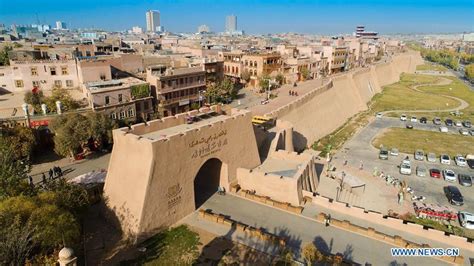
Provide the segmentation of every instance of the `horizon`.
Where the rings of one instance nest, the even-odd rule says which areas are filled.
[[[100,3],[90,0],[83,1],[80,7],[69,1],[51,0],[46,3],[31,2],[26,6],[20,6],[11,2],[0,2],[0,22],[9,26],[13,24],[20,25],[41,23],[54,26],[56,21],[64,21],[69,28],[95,28],[111,31],[123,31],[138,26],[145,29],[145,11],[150,10],[160,10],[161,24],[168,32],[194,33],[199,25],[208,25],[212,32],[223,32],[225,23],[225,17],[232,14],[237,16],[237,29],[252,35],[263,34],[294,33],[324,35],[332,35],[353,33],[356,25],[365,25],[367,30],[378,32],[383,35],[406,34],[435,34],[473,32],[474,26],[470,19],[474,9],[474,3],[469,0],[463,0],[452,3],[448,1],[419,1],[415,3],[405,0],[392,3],[384,1],[366,0],[348,4],[343,1],[336,1],[329,3],[322,1],[286,0],[275,3],[267,0],[246,0],[233,3],[228,0],[220,1],[205,0],[200,2],[188,0],[167,1],[145,1],[138,3],[128,0],[117,1],[105,0]],[[108,17],[104,19],[104,12],[118,15],[120,19]],[[327,10],[327,12],[313,12],[313,10]],[[273,12],[269,17],[262,15]],[[439,17],[445,18],[440,22]],[[181,16],[186,16],[185,21]],[[188,11],[191,7],[193,12]]]

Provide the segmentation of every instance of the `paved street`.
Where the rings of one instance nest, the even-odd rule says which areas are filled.
[[[381,118],[376,119],[358,133],[343,146],[333,157],[335,164],[342,165],[344,160],[347,159],[350,166],[357,168],[362,160],[365,168],[371,171],[376,168],[399,179],[407,181],[408,185],[414,189],[416,195],[421,195],[427,198],[426,202],[437,203],[444,205],[449,205],[448,201],[443,191],[443,187],[449,185],[454,185],[459,188],[464,197],[464,205],[460,207],[456,206],[455,209],[474,212],[474,187],[463,187],[456,183],[449,183],[441,179],[437,179],[429,177],[417,177],[414,173],[410,176],[400,175],[398,167],[404,157],[409,156],[412,162],[413,171],[419,165],[423,165],[428,169],[432,168],[443,169],[449,168],[457,172],[474,174],[474,170],[464,167],[455,166],[453,161],[450,166],[441,165],[439,162],[433,163],[425,161],[415,161],[412,154],[401,154],[397,157],[389,156],[389,160],[380,160],[378,157],[378,150],[371,145],[372,140],[381,130],[391,127],[404,127],[405,123],[395,118]],[[437,131],[434,125],[429,123],[425,125],[416,123],[415,128]],[[465,136],[469,138],[474,136]]]
[[[309,219],[241,198],[229,195],[224,196],[214,195],[203,205],[203,209],[211,209],[215,212],[228,215],[233,219],[256,227],[260,227],[270,232],[289,238],[289,244],[296,254],[305,243],[314,242],[321,250],[335,254],[339,253],[359,264],[376,265],[397,265],[405,263],[409,265],[425,265],[429,264],[444,265],[441,261],[430,258],[402,257],[395,258],[390,255],[391,245],[371,239],[333,227],[326,227],[322,224]],[[202,220],[196,212],[181,221],[209,231],[218,235],[224,235],[236,241],[242,242],[249,246],[271,252],[269,248],[258,242],[234,231],[230,231],[222,225]],[[313,216],[324,209],[317,209],[313,206],[303,214]],[[411,239],[429,243],[435,247],[446,247],[441,243],[432,243],[406,235]],[[462,251],[463,256],[470,257],[474,255],[466,251]],[[365,222],[359,225],[366,226],[373,226]],[[403,236],[404,232],[397,232]]]

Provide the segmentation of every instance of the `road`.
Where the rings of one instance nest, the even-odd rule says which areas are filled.
[[[391,245],[356,234],[333,227],[327,227],[322,224],[303,216],[293,214],[237,197],[228,194],[224,196],[214,195],[203,205],[203,209],[210,209],[214,212],[229,215],[231,219],[259,228],[263,228],[269,232],[288,238],[288,244],[297,256],[297,260],[302,260],[299,254],[300,248],[309,242],[314,243],[320,250],[334,254],[338,253],[358,264],[364,265],[398,265],[402,264],[415,265],[446,265],[441,261],[432,258],[410,257],[392,257],[390,251]],[[199,227],[215,234],[225,236],[235,241],[241,242],[249,246],[271,253],[271,249],[255,239],[246,237],[242,234],[215,223],[201,219],[196,212],[185,218],[182,222]],[[427,243],[435,247],[448,247],[440,243],[434,243],[406,235],[409,239]],[[312,216],[322,210],[313,206],[304,215]],[[462,250],[461,254],[467,257],[473,257],[472,252]],[[365,222],[362,226],[373,226],[369,223]],[[398,231],[399,235],[404,236],[404,232]]]
[[[463,187],[456,183],[449,183],[441,179],[437,179],[429,177],[417,177],[414,173],[410,176],[400,175],[398,167],[404,157],[408,156],[411,158],[413,171],[419,165],[424,165],[427,169],[436,168],[441,170],[448,168],[453,170],[457,173],[469,173],[474,176],[474,170],[464,167],[455,166],[453,161],[449,167],[442,165],[438,162],[432,163],[426,161],[415,161],[412,154],[401,154],[397,157],[389,156],[389,160],[380,160],[378,157],[379,150],[371,145],[373,138],[384,129],[394,127],[405,127],[405,123],[395,118],[388,118],[384,117],[375,120],[369,124],[346,143],[333,157],[335,163],[342,165],[344,160],[348,159],[348,164],[357,167],[363,160],[364,168],[369,169],[377,169],[405,181],[415,190],[415,194],[424,196],[427,198],[426,202],[437,203],[444,205],[449,205],[446,197],[443,191],[443,187],[449,185],[456,185],[460,190],[464,197],[464,206],[455,206],[455,209],[468,211],[474,213],[474,187]],[[439,131],[437,126],[429,122],[428,124],[415,123],[415,128],[434,131]],[[451,133],[455,135],[460,133]]]

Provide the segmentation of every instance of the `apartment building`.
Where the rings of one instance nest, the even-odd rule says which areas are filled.
[[[114,119],[127,120],[134,120],[139,119],[148,120],[154,111],[151,92],[150,88],[148,83],[132,77],[127,77],[129,78],[90,82],[84,84],[86,96],[93,111],[102,112]]]
[[[219,59],[223,60],[224,62],[224,75],[228,77],[232,78],[237,81],[238,80],[240,80],[243,68],[242,62],[242,58],[244,54],[243,52],[239,51],[236,51],[232,52],[220,52],[219,55]]]
[[[37,88],[45,90],[50,90],[55,87],[62,88],[71,88],[79,86],[76,63],[74,59],[56,60],[43,59],[41,60],[26,60],[16,61],[10,60],[10,71],[8,76],[4,75],[4,79],[10,79],[10,81],[5,81],[6,84],[1,85],[11,84],[12,87],[6,87],[7,90],[17,92],[26,91],[30,91],[34,88]]]
[[[206,70],[201,66],[182,68],[174,68],[161,65],[149,66],[147,69],[146,81],[149,82],[156,97],[158,105],[158,111],[161,116],[167,116],[188,111],[191,109],[191,104],[200,102],[200,97],[206,89]]]

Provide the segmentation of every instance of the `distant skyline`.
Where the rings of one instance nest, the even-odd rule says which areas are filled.
[[[0,22],[6,25],[17,24],[35,24],[38,18],[40,22],[54,26],[56,21],[65,21],[69,28],[100,28],[113,31],[130,29],[134,26],[139,26],[146,30],[145,14],[147,10],[159,10],[161,14],[161,24],[167,31],[178,32],[195,32],[199,25],[206,24],[215,32],[224,31],[226,16],[233,14],[238,17],[238,29],[253,34],[292,32],[318,34],[352,33],[358,24],[366,25],[366,29],[376,31],[382,34],[405,33],[438,33],[474,31],[474,0],[441,1],[437,0],[407,0],[385,1],[381,0],[345,1],[338,0],[330,1],[286,0],[275,1],[265,0],[214,0],[202,0],[198,1],[184,0],[145,1],[121,0],[83,0],[79,1],[59,0],[38,1],[26,0],[20,4],[16,1],[0,0]]]

